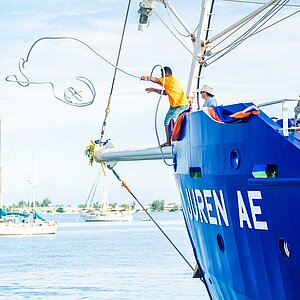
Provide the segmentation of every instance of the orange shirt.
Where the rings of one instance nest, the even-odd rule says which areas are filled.
[[[189,105],[189,102],[182,88],[180,83],[173,75],[163,78],[157,78],[162,86],[165,78],[165,81],[164,88],[167,94],[169,99],[170,105],[171,106],[175,108],[180,106],[184,106]]]

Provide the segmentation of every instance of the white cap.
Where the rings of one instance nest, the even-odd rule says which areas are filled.
[[[205,85],[200,89],[197,91],[201,92],[203,91],[208,93],[212,95],[213,95],[213,88],[207,85]]]

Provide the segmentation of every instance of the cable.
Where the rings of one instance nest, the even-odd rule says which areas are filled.
[[[117,179],[121,182],[121,184],[129,193],[141,207],[145,212],[148,216],[162,233],[174,248],[178,253],[184,260],[193,271],[194,271],[194,268],[192,266],[180,251],[172,241],[163,230],[160,226],[149,213],[138,199],[133,193],[128,186],[120,177],[113,167],[107,166],[113,173]]]
[[[158,109],[163,95],[165,83],[165,71],[163,67],[161,65],[157,64],[152,69],[149,78],[151,78],[155,68],[160,67],[164,78],[161,91],[158,102],[156,107],[155,114],[155,132],[158,144],[159,149],[164,163],[168,166],[173,166],[173,164],[169,164],[167,163],[163,153],[159,137],[157,123]]]
[[[230,52],[238,46],[247,39],[264,30],[274,25],[280,21],[276,22],[262,29],[261,28],[283,8],[289,1],[290,0],[281,1],[279,0],[272,8],[271,7],[267,13],[266,13],[253,25],[234,41],[230,44],[225,47],[212,55],[205,60],[205,66],[207,66],[211,64]],[[219,56],[209,63],[206,62],[210,60],[213,58],[218,55],[219,55]],[[215,46],[212,48],[214,48],[222,42],[229,37],[229,36],[225,38]],[[243,24],[237,29],[239,29],[251,20],[248,20]],[[226,51],[224,53],[220,55],[219,54],[224,51]],[[236,29],[234,32],[229,35],[231,35],[237,31]],[[294,15],[292,14],[288,16],[288,17]],[[286,17],[279,21],[287,18],[287,17]],[[224,50],[228,49],[227,51]],[[253,18],[250,19],[252,20]]]

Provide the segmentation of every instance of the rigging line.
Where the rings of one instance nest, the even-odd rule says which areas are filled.
[[[252,4],[262,4],[262,5],[266,4],[266,2],[250,1],[246,0],[248,1],[240,0],[224,0],[222,1],[229,2],[235,2],[239,3]],[[300,5],[298,4],[288,4],[285,6],[290,7],[300,7]]]
[[[99,172],[98,180],[96,182],[95,188],[94,188],[90,202],[90,206],[91,206],[94,200],[94,199],[98,186],[100,180],[99,179],[100,179],[101,171]]]
[[[217,53],[223,52],[226,48],[230,47],[228,50],[218,57],[211,62],[206,65],[207,66],[211,64],[230,52],[238,46],[243,42],[254,35],[259,29],[260,28],[264,25],[276,14],[282,9],[289,0],[285,0],[287,1],[283,1],[283,3],[279,3],[282,1],[278,1],[278,2],[275,6],[250,28],[242,35],[238,38],[232,43],[224,48]],[[207,59],[208,60],[214,57],[216,55],[213,55],[213,56]],[[259,26],[257,26],[261,23],[263,23]]]
[[[10,139],[8,138],[9,143],[12,149],[16,162],[19,172],[22,182],[24,186],[24,188],[27,198],[27,203],[29,203],[30,199],[29,193],[28,192],[28,188],[26,187],[24,175],[21,168],[20,163],[16,154],[15,148],[14,147]]]
[[[99,178],[101,173],[99,169],[95,178],[92,186],[88,195],[85,205],[86,208],[90,199],[90,207],[92,203],[91,197],[92,191],[96,188],[94,187],[98,184]]]
[[[148,216],[162,233],[174,248],[178,253],[184,260],[193,271],[194,271],[194,268],[192,266],[180,251],[168,236],[163,230],[160,226],[155,220],[149,213],[138,199],[133,193],[128,186],[120,177],[113,167],[112,167],[108,165],[106,166],[112,171],[115,176],[121,183],[122,187],[124,187],[135,200],[138,203]]]
[[[170,32],[185,49],[198,61],[199,59],[199,57],[198,57],[183,43],[175,34],[171,29],[163,20],[155,10],[152,11],[155,13],[158,18]]]
[[[114,87],[115,80],[119,62],[124,37],[127,24],[128,16],[131,3],[131,0],[129,0],[128,3],[126,14],[123,27],[120,43],[114,72],[111,88],[110,93],[108,100],[107,105],[105,112],[105,116],[103,122],[101,130],[100,142],[101,142],[105,132],[106,126],[106,121],[110,112],[110,105]]]
[[[231,36],[239,30],[249,22],[252,20],[253,20],[254,17],[250,18],[246,21],[246,22],[242,24],[233,31],[227,36],[215,45],[209,49],[210,51],[217,47],[218,46]],[[219,52],[223,50],[220,50],[215,53],[213,54],[219,53],[221,53]]]
[[[179,31],[175,25],[171,17],[169,10],[169,9],[165,4],[165,8],[166,8],[169,19],[173,27],[179,35],[183,36],[184,37],[189,37],[192,35],[190,34],[184,34]],[[194,30],[193,29],[192,34],[196,34],[195,33],[199,26],[199,23]]]
[[[222,49],[218,51],[212,55],[208,58],[205,60],[207,61],[211,59],[215,56],[219,54],[229,48],[241,43],[245,37],[250,34],[251,31],[255,29],[262,21],[265,18],[270,14],[271,14],[272,10],[274,10],[274,8],[273,6],[270,10],[257,21],[248,29],[240,36],[228,45]],[[254,18],[254,16],[250,19],[246,21],[248,22],[243,23],[241,27],[237,28],[238,29],[245,25]],[[236,32],[238,30],[235,30],[232,34]],[[226,38],[219,43],[219,44],[225,40]],[[281,1],[280,0],[276,2],[278,3],[277,4]],[[224,56],[223,54],[221,57]],[[230,36],[229,34],[228,38]],[[216,47],[218,45],[217,43]],[[228,53],[227,51],[226,53]]]
[[[247,37],[247,35],[250,35],[251,31],[255,29],[267,16],[271,14],[271,13],[274,9],[274,7],[273,6],[270,10],[257,21],[240,36],[228,45],[222,49],[218,51],[212,55],[208,58],[205,60],[207,61],[211,59],[215,56],[219,54],[227,49],[231,47],[226,53],[226,54],[232,50],[235,45],[235,47],[245,40],[245,37]],[[250,20],[249,20],[243,24],[247,24]],[[276,2],[278,3],[282,0],[280,0]],[[225,55],[224,53],[223,55],[219,57],[221,57]],[[254,16],[251,19],[251,21],[254,17]]]
[[[279,23],[300,12],[300,10],[295,11],[297,12],[292,13],[289,15],[288,15],[285,17],[269,25],[264,28],[261,29],[253,34],[254,35],[259,33]]]
[[[282,9],[284,8],[289,1],[290,0],[286,0],[281,3],[280,2],[276,5],[274,6],[274,10],[271,15],[271,12],[269,17],[268,15],[266,18],[267,19],[263,21],[261,25],[254,30],[247,38],[251,37],[256,34],[257,31],[261,28],[272,18]]]
[[[156,108],[155,113],[155,132],[158,144],[158,147],[160,151],[161,155],[162,158],[164,163],[168,166],[173,166],[173,164],[171,164],[167,163],[165,158],[164,155],[162,148],[160,145],[160,141],[158,133],[157,122],[158,109],[163,95],[165,83],[165,72],[164,68],[160,65],[155,65],[152,69],[151,73],[149,78],[151,78],[154,71],[156,67],[160,67],[163,74],[163,78],[164,78],[162,86],[162,89],[159,98]]]

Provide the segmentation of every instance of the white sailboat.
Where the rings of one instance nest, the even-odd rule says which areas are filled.
[[[109,206],[107,187],[107,182],[106,175],[103,171],[104,176],[102,185],[101,208],[97,209],[90,208],[85,211],[81,213],[81,217],[87,222],[123,222],[123,221],[127,222],[133,220],[133,215],[134,211],[130,209],[118,208],[113,208]],[[97,184],[93,186],[96,191],[97,188]],[[96,180],[99,180],[100,176],[97,176]]]
[[[29,213],[7,212],[3,207],[4,203],[3,202],[2,174],[2,153],[1,149],[2,144],[1,125],[1,118],[0,121],[0,155],[1,159],[0,164],[0,221],[0,236],[6,236],[11,235],[15,236],[24,235],[39,235],[56,234],[58,227],[58,222],[55,220],[47,220],[38,214],[35,209],[36,195],[36,186],[34,180],[32,184],[33,188],[33,211]]]

